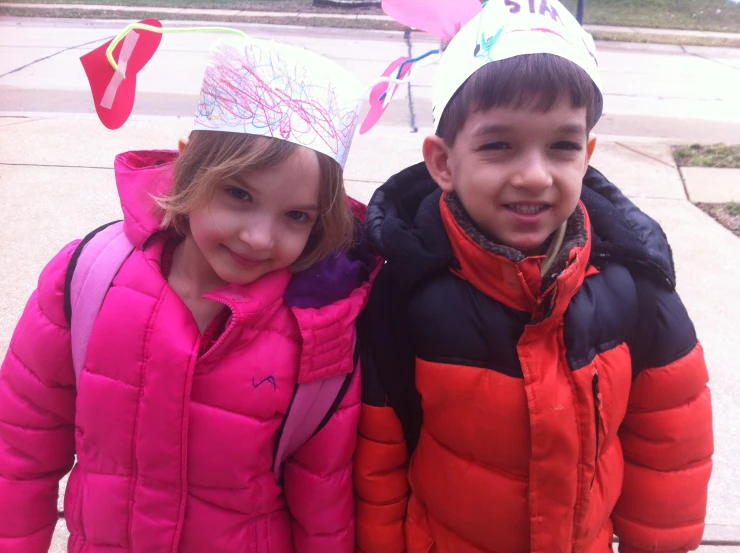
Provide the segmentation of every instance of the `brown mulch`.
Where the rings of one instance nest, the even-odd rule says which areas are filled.
[[[713,204],[697,203],[696,205],[740,238],[740,204],[736,203]]]

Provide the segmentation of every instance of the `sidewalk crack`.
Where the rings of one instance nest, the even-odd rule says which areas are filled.
[[[116,37],[112,36],[111,37],[101,38],[88,42],[81,44],[76,45],[65,48],[47,56],[37,59],[28,63],[24,65],[11,70],[3,74],[0,74],[0,78],[4,77],[22,70],[30,66],[58,55],[70,50],[83,47],[103,41],[111,40]]]
[[[666,162],[662,160],[635,149],[628,146],[623,143],[619,142],[614,143],[632,152],[664,165],[673,169],[677,169],[677,166]]]

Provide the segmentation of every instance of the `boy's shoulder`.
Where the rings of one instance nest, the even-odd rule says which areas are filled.
[[[643,276],[647,279],[646,283],[675,290],[676,284],[676,277],[672,251],[667,238],[660,224],[641,210],[601,173],[590,166],[583,180],[581,200],[589,216],[592,237],[591,244],[591,258],[595,265],[614,263],[624,266],[635,276]]]

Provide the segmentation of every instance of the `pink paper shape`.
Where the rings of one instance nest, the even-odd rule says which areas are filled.
[[[370,108],[360,128],[360,135],[364,134],[375,126],[386,110],[399,85],[386,82],[380,82],[371,91],[369,100]],[[383,77],[396,76],[398,67],[409,58],[405,57],[400,57],[389,65],[382,75]],[[404,77],[410,72],[413,63],[406,64],[401,72],[400,78]]]
[[[382,7],[385,13],[401,24],[428,32],[445,41],[451,40],[460,29],[477,15],[481,10],[480,0],[382,0]]]
[[[109,129],[118,129],[125,123],[133,110],[136,88],[136,75],[153,56],[161,41],[163,35],[151,31],[133,30],[114,48],[113,57],[119,66],[119,72],[114,71],[109,62],[105,53],[112,40],[84,55],[80,59],[88,78],[93,96],[95,108],[101,122]],[[157,19],[145,19],[141,23],[161,28],[162,24]]]

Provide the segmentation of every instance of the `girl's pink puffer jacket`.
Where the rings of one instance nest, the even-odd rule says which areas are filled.
[[[163,193],[170,184],[169,170],[177,154],[159,151],[122,153],[115,165],[127,236],[137,246],[116,277],[93,329],[84,370],[76,390],[63,297],[66,269],[78,242],[68,245],[47,265],[16,329],[0,373],[0,550],[4,553],[43,553],[48,549],[55,524],[58,481],[78,458],[65,493],[65,514],[70,532],[70,553],[152,552],[207,553],[225,552],[322,553],[354,551],[355,530],[351,465],[359,413],[359,379],[356,374],[341,404],[326,426],[285,465],[283,486],[277,484],[271,471],[278,433],[297,383],[353,371],[354,321],[364,305],[380,262],[364,242],[348,254],[327,260],[296,276],[285,270],[268,275],[248,286],[228,286],[213,292],[209,297],[228,306],[232,314],[226,329],[210,351],[198,358],[201,336],[191,313],[163,278],[160,266],[165,239],[153,214],[151,194]]]

